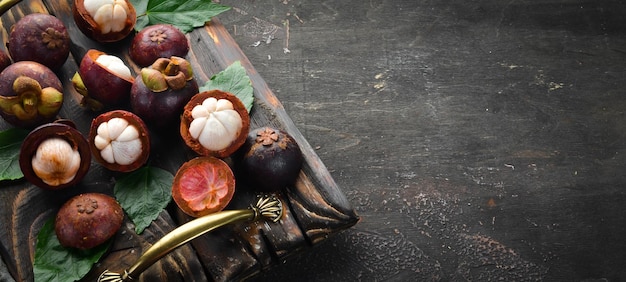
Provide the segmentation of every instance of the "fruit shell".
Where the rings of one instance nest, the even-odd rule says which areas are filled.
[[[93,119],[91,125],[89,135],[89,143],[91,152],[96,161],[106,168],[113,171],[128,172],[133,171],[139,168],[144,164],[145,164],[149,157],[150,147],[150,138],[148,130],[144,122],[136,115],[130,112],[123,110],[114,110],[101,114]],[[98,148],[94,145],[94,140],[97,134],[98,127],[103,123],[114,118],[123,118],[138,129],[140,135],[139,137],[142,142],[143,147],[143,151],[139,158],[133,163],[126,165],[113,164],[108,162],[103,159]]]
[[[224,158],[229,156],[238,150],[245,141],[250,127],[250,120],[248,112],[243,103],[233,94],[219,90],[210,90],[199,93],[192,97],[190,101],[185,105],[182,117],[181,116],[180,133],[187,146],[200,155],[207,156],[212,156],[220,158]],[[239,114],[242,120],[242,128],[236,139],[225,149],[218,151],[211,151],[202,146],[198,141],[191,137],[189,131],[189,127],[193,119],[191,114],[194,107],[203,103],[204,100],[211,97],[218,99],[227,99],[233,104],[234,108]]]
[[[302,153],[295,139],[285,131],[269,127],[261,127],[250,131],[245,142],[237,153],[236,163],[237,174],[240,179],[244,179],[248,187],[253,190],[264,192],[272,192],[281,190],[294,183],[300,172],[304,161]],[[276,140],[270,144],[263,144],[258,134],[268,130],[276,133]]]
[[[66,28],[62,21],[54,16],[48,14],[38,13],[34,13],[25,16],[18,21],[10,30],[8,48],[9,53],[14,61],[36,61],[54,70],[58,70],[65,62],[69,55],[70,49],[70,38]],[[40,41],[42,34],[49,28],[53,28],[61,40],[56,43],[54,48],[50,49],[44,42]],[[33,42],[34,38],[38,39]]]
[[[12,64],[12,61],[7,52],[0,50],[0,72]]]
[[[137,64],[142,67],[150,65],[159,58],[168,58],[173,56],[184,57],[186,56],[189,50],[189,44],[187,38],[184,33],[172,25],[166,24],[156,24],[144,28],[135,35],[131,43],[129,54],[132,60]],[[162,32],[165,37],[164,42],[156,43],[151,40],[151,32]]]
[[[84,250],[93,248],[105,242],[114,236],[121,227],[124,219],[124,215],[123,210],[119,203],[112,197],[101,193],[84,193],[73,197],[63,204],[57,214],[55,221],[55,232],[60,243],[63,247],[75,248]],[[92,204],[96,202],[95,206]]]
[[[129,8],[125,28],[118,32],[112,32],[103,34],[99,27],[99,26],[91,16],[84,6],[84,0],[75,0],[73,6],[73,16],[76,24],[80,31],[88,37],[96,41],[103,43],[117,42],[127,37],[134,29],[136,22],[137,15],[133,5],[128,0],[127,3]]]
[[[223,210],[231,200],[235,191],[235,178],[233,172],[226,162],[214,157],[201,156],[190,160],[181,165],[174,178],[172,188],[172,197],[179,208],[188,215],[194,217],[199,217]],[[219,205],[211,208],[204,206],[202,210],[192,209],[185,198],[190,196],[189,193],[209,193],[212,199],[219,197]],[[216,191],[214,188],[217,185],[226,185],[220,188],[227,189],[225,194],[221,195],[215,195]]]
[[[84,136],[68,122],[62,121],[41,125],[29,133],[22,144],[20,150],[19,164],[22,172],[27,180],[33,184],[43,189],[50,190],[58,190],[73,186],[80,182],[88,172],[91,161],[91,154],[88,143]],[[81,165],[73,180],[67,183],[56,186],[49,185],[42,181],[35,173],[32,167],[32,159],[40,144],[46,140],[53,137],[57,137],[65,140],[73,147],[77,149],[81,157]]]
[[[105,105],[105,107],[119,104],[125,101],[128,101],[133,80],[128,80],[118,76],[96,62],[96,61],[100,55],[104,55],[107,53],[94,49],[90,49],[82,58],[79,69],[79,74],[84,84],[87,89],[89,98],[94,99]]]

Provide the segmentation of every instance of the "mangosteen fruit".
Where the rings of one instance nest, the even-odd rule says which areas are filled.
[[[0,72],[9,66],[12,62],[12,61],[7,52],[3,51],[0,50]]]
[[[303,158],[302,153],[295,139],[285,131],[266,126],[251,130],[237,155],[238,155],[236,168],[241,178],[245,180],[249,188],[257,191],[270,192],[281,190],[294,183],[300,172],[303,162]]]
[[[55,233],[61,245],[67,248],[72,248],[85,250],[93,248],[104,243],[114,236],[121,227],[124,219],[124,215],[123,210],[119,203],[111,196],[100,193],[92,192],[77,195],[71,198],[62,205],[55,218]]]
[[[188,54],[190,48],[187,38],[184,33],[174,26],[169,24],[156,24],[144,28],[135,35],[131,43],[129,51],[130,58],[137,64],[142,67],[150,65],[159,58],[169,58],[173,56],[184,57]]]
[[[150,151],[150,140],[148,130],[143,121],[136,115],[128,111],[122,110],[114,110],[101,114],[92,121],[89,137],[89,141],[92,153],[97,161],[106,168],[114,171],[127,172],[135,170],[142,166],[147,161]]]
[[[135,9],[129,0],[75,0],[73,7],[73,18],[80,31],[88,37],[101,43],[116,42],[121,40],[128,36],[134,29],[137,17]]]
[[[34,61],[42,64],[55,71],[59,69],[65,62],[69,55],[70,39],[69,34],[63,22],[54,16],[48,14],[38,13],[34,13],[25,16],[11,27],[8,42],[8,51],[14,62],[21,61]]]
[[[91,158],[91,153],[86,139],[73,125],[73,123],[60,121],[42,125],[36,128],[27,135],[22,144],[20,149],[19,162],[20,168],[26,179],[33,184],[43,189],[50,190],[56,190],[73,186],[81,181],[86,174],[90,166]]]
[[[232,154],[244,143],[249,130],[250,122],[248,111],[240,100],[234,94],[218,90],[211,90],[197,94],[185,105],[180,124],[180,133],[187,146],[200,155],[222,158],[228,157]]]
[[[84,106],[92,110],[97,111],[128,101],[132,84],[134,80],[129,67],[120,58],[95,49],[90,49],[83,57],[80,64],[78,72],[73,76],[72,81],[74,87],[77,92],[83,96],[81,103]]]
[[[201,156],[190,160],[183,164],[178,170],[174,178],[172,186],[172,196],[175,202],[180,209],[187,214],[193,217],[198,217],[217,212],[222,210],[230,203],[235,191],[235,178],[233,172],[227,163],[220,159],[213,157],[205,156]]]
[[[54,121],[63,104],[63,88],[60,80],[52,70],[42,64],[32,61],[21,61],[12,64],[0,72],[0,115],[9,123],[18,127],[29,128],[33,128],[46,123]]]
[[[142,68],[139,75],[135,79],[130,92],[130,100],[132,111],[140,117],[150,126],[157,128],[167,128],[172,127],[178,124],[185,104],[199,91],[199,86],[193,75],[193,71],[190,63],[186,60],[180,57],[173,56],[169,58],[159,58],[149,67]]]

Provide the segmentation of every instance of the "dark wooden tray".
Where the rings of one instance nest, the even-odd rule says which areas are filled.
[[[251,115],[251,127],[271,125],[288,131],[298,142],[305,156],[305,163],[297,183],[278,195],[288,207],[279,224],[254,223],[234,224],[204,235],[179,248],[144,272],[140,280],[149,281],[157,278],[161,281],[208,281],[244,280],[269,268],[291,254],[306,250],[334,233],[355,225],[359,218],[319,158],[288,116],[282,105],[218,19],[213,20],[187,35],[192,47],[187,59],[192,62],[197,80],[201,84],[234,62],[240,61],[248,73],[254,88],[255,102]],[[0,239],[6,250],[3,258],[17,281],[33,281],[32,266],[35,237],[43,222],[51,217],[65,200],[74,195],[88,191],[95,191],[111,194],[117,174],[108,171],[93,162],[91,169],[81,184],[63,191],[44,191],[23,180],[1,183],[0,200],[5,203],[0,209]],[[97,43],[85,37],[74,24],[71,14],[71,1],[50,1],[28,0],[15,6],[1,17],[3,36],[5,40],[12,25],[25,15],[32,13],[47,13],[55,15],[65,23],[73,42],[70,58],[57,74],[64,84],[65,101],[59,117],[72,119],[80,131],[87,134],[91,120],[97,115],[79,106],[80,97],[72,88],[70,80],[84,54],[92,48],[116,55],[126,61],[136,73],[140,69],[130,61],[127,51],[130,40],[105,45]],[[178,225],[188,219],[172,203],[147,230],[139,235],[134,233],[132,223],[127,222],[117,235],[110,251],[84,280],[91,281],[105,269],[120,271],[132,264],[144,250]],[[150,164],[174,173],[183,162],[194,156],[178,138],[160,140],[158,136],[153,144]],[[239,189],[228,209],[247,207],[256,196]],[[10,128],[4,121],[0,121],[0,130]]]

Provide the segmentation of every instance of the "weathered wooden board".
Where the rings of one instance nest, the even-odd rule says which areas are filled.
[[[400,0],[358,1],[249,1],[220,0],[240,10],[219,18],[288,110],[297,125],[316,150],[361,216],[362,222],[303,255],[285,261],[280,270],[258,277],[267,281],[626,281],[626,210],[622,209],[626,202],[626,78],[626,1],[506,1],[488,0],[408,1]],[[253,47],[253,43],[276,30],[273,42]],[[281,51],[285,46],[292,51],[287,55]]]
[[[148,281],[155,277],[167,277],[167,281],[244,280],[270,267],[280,259],[318,243],[330,235],[353,225],[358,221],[358,217],[315,152],[295,126],[278,100],[219,21],[215,18],[203,28],[199,28],[187,35],[192,47],[188,57],[194,68],[196,79],[202,84],[235,61],[240,61],[246,69],[254,87],[255,102],[251,115],[251,127],[270,125],[287,130],[298,142],[305,156],[305,163],[297,183],[278,196],[285,202],[286,212],[278,224],[256,223],[233,225],[205,235],[178,249],[145,272],[140,279]],[[36,235],[43,222],[52,216],[61,204],[71,196],[87,191],[95,191],[111,194],[115,179],[120,176],[92,163],[90,171],[80,185],[58,192],[44,191],[24,181],[1,183],[0,200],[5,203],[0,209],[0,221],[5,228],[0,228],[0,239],[10,257],[4,258],[8,267],[16,266],[15,281],[32,281],[32,260]],[[92,120],[97,114],[79,106],[80,97],[71,87],[70,79],[83,55],[92,48],[116,55],[126,61],[135,73],[140,69],[129,58],[127,51],[130,42],[129,38],[118,43],[100,44],[85,37],[74,24],[71,15],[71,1],[24,1],[11,9],[1,17],[4,42],[7,38],[10,27],[23,16],[32,13],[50,13],[61,19],[68,29],[73,43],[70,58],[57,74],[63,83],[66,97],[60,117],[72,119],[81,132],[86,133]],[[132,224],[128,222],[117,235],[110,251],[85,280],[92,279],[104,269],[120,271],[128,267],[147,247],[188,218],[180,214],[174,204],[170,206],[142,235],[134,235]],[[175,173],[179,165],[195,155],[183,145],[179,138],[165,138],[178,135],[153,129],[153,148],[149,163]],[[246,208],[256,197],[238,184],[236,196],[228,209]],[[8,124],[1,122],[0,129],[10,128]]]

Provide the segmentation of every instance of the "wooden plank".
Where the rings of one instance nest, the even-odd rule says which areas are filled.
[[[356,1],[313,2],[300,0],[260,2],[221,0],[241,11],[220,18],[281,100],[310,143],[321,147],[317,150],[364,219],[360,224],[305,254],[286,261],[280,271],[263,276],[260,281],[496,281],[538,280],[543,281],[626,281],[626,211],[622,207],[626,201],[626,150],[625,55],[626,7],[622,1],[375,1],[366,4]],[[262,37],[266,26],[277,27],[273,43],[246,47]],[[288,41],[291,54],[281,54]]]
[[[215,74],[236,61],[240,61],[247,71],[254,88],[255,102],[251,115],[251,127],[269,125],[286,130],[296,139],[306,157],[304,167],[296,183],[278,196],[282,199],[287,209],[279,224],[267,224],[262,222],[233,225],[202,236],[160,261],[141,276],[139,280],[148,281],[155,277],[167,277],[167,281],[239,280],[251,277],[277,263],[282,258],[307,249],[331,235],[357,223],[358,217],[322,162],[291,120],[279,101],[227,31],[216,18],[203,28],[199,28],[187,35],[192,47],[188,57],[194,68],[196,79],[202,84]],[[51,217],[61,204],[71,196],[84,191],[100,191],[111,195],[115,179],[120,175],[106,170],[94,162],[90,171],[80,185],[61,192],[44,191],[24,181],[1,184],[7,188],[0,190],[0,199],[13,203],[7,207],[2,207],[0,221],[12,227],[0,231],[0,238],[15,260],[7,262],[18,266],[18,281],[32,281],[32,256],[35,237],[44,220]],[[90,48],[98,49],[122,58],[136,74],[140,69],[128,57],[129,38],[117,43],[99,44],[85,37],[74,24],[71,15],[71,1],[24,1],[2,16],[3,37],[7,39],[10,26],[25,15],[36,12],[53,14],[64,22],[72,38],[71,55],[67,62],[57,73],[64,85],[65,101],[59,117],[72,119],[82,133],[88,132],[91,119],[98,114],[83,109],[79,104],[81,97],[72,89],[69,81],[82,57]],[[105,268],[119,271],[126,268],[141,253],[159,238],[179,224],[188,220],[173,204],[142,234],[137,237],[128,221],[118,235],[110,252],[85,280],[92,279]],[[166,132],[153,132],[156,136],[150,161],[152,165],[160,167],[174,173],[183,162],[195,155],[177,138],[165,138]],[[238,183],[237,192],[228,209],[246,208],[257,196]],[[0,130],[11,126],[1,121]],[[34,204],[38,204],[36,209],[29,208]],[[20,234],[30,234],[26,238]],[[121,107],[128,109],[128,104]]]

